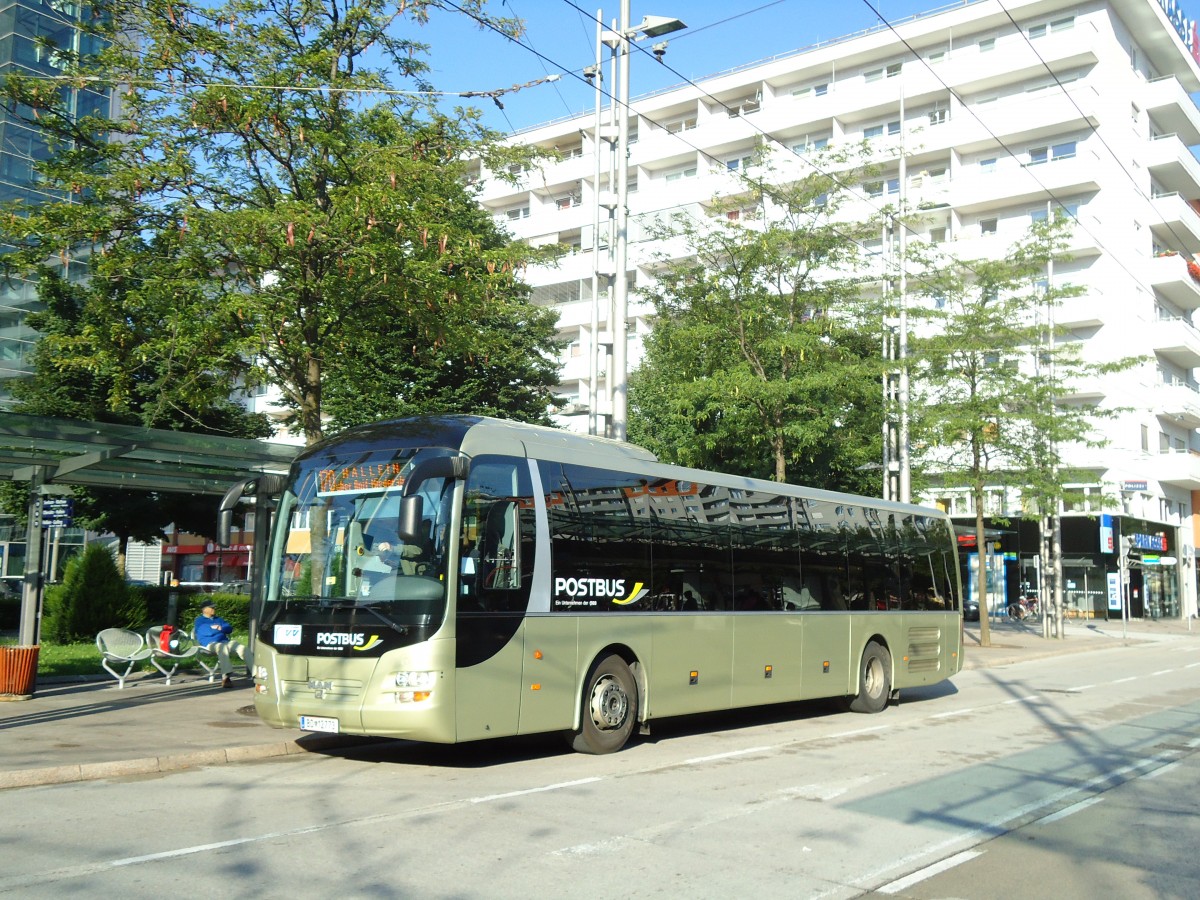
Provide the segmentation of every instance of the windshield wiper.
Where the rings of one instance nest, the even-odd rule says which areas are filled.
[[[408,628],[397,624],[374,607],[369,605],[356,605],[355,608],[364,610],[371,613],[381,622],[393,630],[402,635],[408,634]]]

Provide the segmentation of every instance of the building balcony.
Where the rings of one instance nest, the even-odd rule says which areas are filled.
[[[953,181],[951,192],[955,209],[961,215],[977,214],[994,209],[1001,209],[1045,200],[1048,192],[1057,198],[1098,191],[1101,182],[1099,161],[1093,152],[1085,152],[1076,157],[1030,166],[1023,165],[1010,171],[964,174]],[[1168,203],[1165,210],[1180,216],[1183,212]],[[1200,218],[1196,218],[1197,236],[1200,239]]]
[[[1098,312],[1102,308],[1101,299],[1093,294],[1085,294],[1078,296],[1064,298],[1054,307],[1054,321],[1056,326],[1066,329],[1075,329],[1096,327],[1102,325],[1105,319]]]
[[[1184,196],[1200,196],[1200,164],[1177,134],[1166,134],[1153,139],[1147,143],[1142,159],[1144,165],[1164,189],[1176,192]]]
[[[1200,489],[1200,453],[1190,450],[1168,450],[1160,453],[1150,461],[1150,469],[1149,476],[1160,483],[1191,490]]]
[[[1200,428],[1200,389],[1193,383],[1182,381],[1171,383],[1163,383],[1154,386],[1152,398],[1154,411],[1157,416],[1179,424],[1189,429]]]
[[[1200,331],[1182,318],[1159,319],[1151,324],[1150,331],[1151,349],[1158,355],[1181,368],[1190,369],[1200,366]]]
[[[1172,254],[1156,257],[1148,261],[1148,271],[1147,280],[1156,293],[1181,308],[1191,310],[1200,309],[1200,265],[1191,262],[1181,255]],[[1197,270],[1197,275],[1192,274],[1193,267]]]
[[[1151,230],[1168,246],[1176,247],[1180,243],[1185,244],[1177,249],[1193,254],[1200,251],[1200,216],[1193,205],[1193,201],[1186,200],[1179,193],[1169,193],[1156,196],[1150,200],[1157,219],[1150,223]]]
[[[1200,143],[1200,110],[1174,75],[1168,75],[1142,84],[1140,94],[1136,99],[1141,107],[1145,109],[1159,129],[1175,133],[1185,145],[1190,146]]]
[[[1095,29],[1079,27],[1067,32],[1050,35],[1037,43],[1035,54],[1019,35],[1010,39],[1011,47],[997,43],[996,51],[984,54],[968,46],[955,51],[951,59],[937,70],[944,81],[960,95],[978,93],[1025,81],[1044,74],[1048,65],[1056,71],[1094,65],[1099,61],[1092,42],[1096,39]]]
[[[974,108],[975,115],[965,109],[956,111],[952,120],[944,125],[923,129],[921,140],[926,149],[953,148],[961,154],[995,147],[998,138],[1008,145],[1043,139],[1052,140],[1063,133],[1064,129],[1078,127],[1083,123],[1093,126],[1098,124],[1101,99],[1094,88],[1076,86],[1068,92],[1044,90],[1029,94],[1022,94]]]

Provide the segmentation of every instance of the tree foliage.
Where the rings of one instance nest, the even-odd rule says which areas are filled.
[[[1073,389],[1084,381],[1131,365],[1133,359],[1098,365],[1082,361],[1078,343],[1062,330],[1053,328],[1050,314],[1055,303],[1079,292],[1067,282],[1050,279],[1054,263],[1063,260],[1069,225],[1065,219],[1039,223],[1001,259],[956,260],[926,259],[922,277],[912,282],[914,293],[927,295],[930,321],[911,342],[914,367],[911,381],[914,440],[942,487],[967,489],[975,506],[977,547],[984,547],[985,494],[989,489],[1020,488],[1024,501],[1023,515],[1042,516],[1055,509],[1066,493],[1064,485],[1084,478],[1070,473],[1062,460],[1064,448],[1100,445],[1094,426],[1097,419],[1112,413],[1087,400],[1072,400]],[[985,571],[979,566],[977,596],[986,597]],[[986,615],[981,616],[982,641],[988,642]]]
[[[880,311],[866,300],[858,274],[862,238],[878,232],[871,225],[837,219],[846,185],[856,181],[845,158],[827,159],[811,175],[769,190],[753,179],[745,192],[721,202],[709,221],[677,216],[671,230],[694,254],[682,261],[662,257],[657,283],[644,292],[656,309],[643,363],[631,381],[631,436],[665,458],[683,464],[865,493],[878,493],[881,444]],[[843,174],[837,179],[825,173],[841,168]],[[740,210],[734,221],[722,212]]]
[[[59,644],[93,639],[99,631],[109,627],[124,627],[136,621],[136,613],[129,608],[129,590],[110,549],[101,543],[93,543],[84,548],[83,552],[68,563],[62,584],[56,588],[48,604],[49,636]]]
[[[164,407],[191,408],[209,387],[272,383],[282,388],[288,421],[311,443],[323,437],[327,422],[323,393],[328,380],[352,383],[341,364],[362,359],[390,335],[416,351],[412,358],[475,360],[476,322],[488,319],[522,321],[537,342],[552,334],[552,321],[527,314],[516,271],[548,253],[509,241],[477,207],[472,157],[501,172],[525,156],[505,148],[468,113],[443,114],[421,91],[430,89],[424,46],[413,37],[436,3],[339,0],[325,4],[254,0],[210,4],[155,0],[132,5],[101,0],[86,28],[105,48],[91,57],[63,52],[63,84],[10,75],[4,88],[12,105],[52,138],[55,154],[41,169],[48,185],[73,200],[9,213],[3,238],[21,250],[9,262],[28,271],[56,255],[85,267],[96,295],[113,298],[105,321],[115,340],[82,346],[60,341],[53,352],[66,365],[108,372],[108,403],[119,410],[136,390],[119,339],[144,316],[158,329],[139,344],[140,352],[159,361],[158,397]],[[77,116],[69,101],[80,89],[92,96],[109,90],[119,102],[113,115],[94,102],[91,115]],[[407,370],[376,380],[377,390],[392,393],[413,382]],[[514,29],[515,22],[490,19],[499,28]],[[485,20],[478,2],[463,6]]]
[[[43,334],[32,354],[33,376],[12,382],[15,412],[116,424],[249,438],[267,436],[272,429],[264,416],[251,414],[230,399],[223,381],[187,362],[157,353],[160,329],[169,326],[170,313],[144,285],[153,281],[152,271],[159,254],[132,238],[95,261],[94,271],[106,274],[118,255],[135,252],[142,258],[130,278],[100,276],[72,284],[57,268],[41,267],[37,287],[44,309],[29,315],[28,324]],[[129,539],[154,540],[172,522],[182,530],[209,533],[215,521],[213,498],[180,493],[160,493],[112,488],[74,487],[74,520],[81,527],[118,536],[121,558]],[[1,493],[5,507],[24,523],[27,498],[24,485],[8,483]],[[190,382],[185,391],[174,389],[183,378]]]

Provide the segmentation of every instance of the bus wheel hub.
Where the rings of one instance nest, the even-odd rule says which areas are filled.
[[[590,709],[593,723],[600,729],[611,729],[619,727],[624,721],[628,712],[629,700],[619,683],[611,677],[607,677],[596,683],[592,695]]]

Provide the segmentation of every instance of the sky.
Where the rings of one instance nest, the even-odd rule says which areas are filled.
[[[527,87],[501,96],[502,110],[488,97],[451,102],[479,106],[487,125],[499,131],[510,132],[594,109],[594,91],[580,78],[583,67],[595,62],[595,13],[602,9],[606,24],[619,15],[618,0],[487,0],[490,13],[525,20],[527,30],[519,45],[449,9],[457,0],[442,0],[447,11],[431,10],[430,22],[411,36],[430,46],[431,79],[438,90],[453,92],[498,90],[559,74],[560,81]],[[881,15],[893,23],[921,13],[963,5],[964,0],[719,0],[631,0],[630,22],[635,25],[646,15],[680,18],[689,28],[667,37],[669,47],[661,65],[648,53],[631,56],[631,97],[637,96],[763,60],[882,25]],[[639,45],[648,50],[652,40]]]

